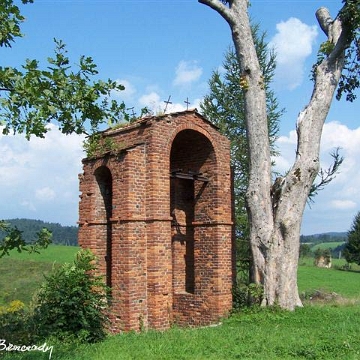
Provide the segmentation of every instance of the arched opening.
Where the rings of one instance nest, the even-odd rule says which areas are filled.
[[[178,133],[173,142],[170,155],[170,209],[173,220],[172,225],[172,251],[173,287],[174,293],[190,293],[194,294],[201,290],[202,285],[203,265],[202,260],[204,252],[203,248],[206,244],[200,244],[200,239],[204,239],[204,230],[197,225],[211,222],[213,218],[212,203],[215,199],[215,189],[213,180],[216,162],[214,149],[209,139],[197,131],[188,129]]]
[[[96,220],[99,222],[100,226],[99,240],[104,242],[105,246],[105,258],[104,256],[105,263],[106,285],[111,288],[112,284],[112,227],[111,223],[112,211],[112,176],[110,171],[106,166],[101,166],[94,172],[98,187],[98,195],[96,199]]]

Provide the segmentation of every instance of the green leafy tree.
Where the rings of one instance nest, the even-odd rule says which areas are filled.
[[[52,234],[47,228],[43,228],[39,231],[36,234],[35,240],[31,242],[26,242],[23,236],[23,231],[20,231],[16,226],[12,227],[4,221],[0,221],[0,230],[6,234],[0,242],[0,258],[6,255],[10,255],[9,251],[15,249],[19,252],[26,251],[30,253],[34,252],[39,253],[39,249],[44,249],[48,247],[52,240]]]
[[[344,256],[347,262],[350,263],[355,263],[359,265],[360,265],[360,212],[358,212],[354,219],[351,227],[349,231],[348,230],[347,242],[344,249]]]
[[[0,7],[1,20],[0,25],[0,47],[11,47],[12,42],[14,42],[15,38],[23,36],[20,30],[20,24],[26,19],[21,15],[20,10],[15,4],[14,6],[13,0],[2,0]],[[29,3],[33,3],[33,0],[22,0],[23,4]]]
[[[48,124],[51,122],[57,125],[63,134],[95,132],[100,124],[107,121],[111,124],[130,119],[125,110],[125,104],[117,102],[111,98],[112,92],[124,90],[123,86],[112,80],[103,81],[95,79],[98,74],[97,67],[91,57],[81,56],[75,69],[71,68],[65,45],[62,41],[55,40],[55,54],[47,59],[48,67],[40,68],[39,61],[34,59],[27,59],[20,69],[8,66],[0,66],[0,124],[2,128],[3,134],[16,133],[23,133],[28,140],[32,135],[43,138],[48,130]],[[20,26],[24,19],[18,6],[11,0],[2,0],[0,4],[0,47],[10,48],[17,37],[23,36]],[[25,243],[16,227],[12,229],[3,222],[1,226],[8,233],[2,241],[1,250],[3,255],[13,248],[17,248],[18,251],[25,250]],[[43,242],[43,232],[34,245],[37,250]],[[31,3],[34,0],[22,0],[22,4]]]
[[[299,255],[300,258],[309,257],[311,254],[311,247],[307,244],[300,244]]]
[[[246,132],[244,90],[241,80],[242,76],[234,47],[230,47],[227,51],[222,65],[224,71],[214,70],[209,81],[209,94],[205,96],[200,108],[206,117],[220,128],[221,132],[228,137],[231,142],[231,156],[234,178],[234,190],[237,251],[237,260],[239,275],[238,282],[243,283],[248,283],[251,258],[249,242],[249,233],[245,199],[246,190],[248,185],[249,168],[248,147]],[[276,155],[275,142],[277,138],[279,129],[279,121],[284,111],[280,108],[276,97],[270,86],[276,67],[276,58],[274,52],[269,50],[265,39],[266,35],[259,30],[259,25],[252,25],[252,31],[256,49],[263,73],[264,86],[266,93],[269,136],[273,156]]]
[[[55,123],[64,134],[77,133],[86,133],[88,127],[92,132],[97,130],[98,125],[106,121],[113,123],[129,118],[125,110],[125,104],[111,99],[111,92],[125,90],[123,86],[112,80],[103,81],[94,79],[98,74],[97,67],[91,57],[81,56],[75,69],[71,68],[65,45],[62,41],[55,40],[55,55],[47,59],[49,65],[44,69],[39,68],[39,61],[34,59],[27,59],[21,69],[0,66],[0,121],[3,126],[3,133],[7,135],[11,132],[22,133],[29,139],[31,135],[43,137],[48,130],[47,125],[51,122]],[[6,0],[0,8],[0,14],[2,18],[0,32],[1,36],[0,41],[1,46],[10,47],[15,38],[21,36],[20,25],[24,19],[18,7],[10,0]],[[34,2],[23,0],[22,3]]]

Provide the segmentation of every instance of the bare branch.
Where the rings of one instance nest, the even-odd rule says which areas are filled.
[[[333,20],[330,15],[330,13],[328,9],[324,7],[320,7],[316,12],[316,17],[318,21],[321,28],[326,35],[327,37],[329,34],[330,25],[333,23]]]
[[[219,13],[227,22],[231,22],[232,20],[232,16],[231,6],[233,2],[234,1],[230,1],[210,0],[198,0],[199,3],[203,4],[208,6]],[[227,4],[228,2],[230,7],[226,6],[226,2]]]
[[[331,181],[335,179],[336,175],[339,173],[339,169],[344,159],[339,153],[340,148],[336,148],[335,151],[330,154],[333,159],[333,163],[329,167],[329,168],[325,170],[321,168],[317,176],[321,179],[318,183],[314,183],[311,187],[310,192],[308,198],[308,204],[314,203],[314,198],[318,193],[320,191],[324,189],[326,185],[328,185]]]
[[[346,11],[346,3],[340,11],[338,16],[334,19],[332,18],[328,9],[324,7],[319,8],[316,13],[317,20],[321,28],[328,38],[329,42],[335,45],[335,47],[332,56],[334,57],[338,57],[340,53],[344,51],[350,44],[349,39],[349,33],[350,29],[348,24],[343,23],[342,19],[340,15]]]

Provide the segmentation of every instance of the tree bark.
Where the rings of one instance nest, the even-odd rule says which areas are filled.
[[[314,89],[309,103],[299,115],[297,121],[298,142],[295,161],[289,173],[283,178],[278,178],[272,185],[271,180],[271,164],[265,93],[260,66],[257,58],[247,10],[248,0],[234,0],[225,2],[218,0],[197,0],[218,12],[229,23],[242,75],[239,81],[245,92],[245,106],[249,154],[249,183],[246,197],[250,228],[250,240],[253,258],[253,281],[263,285],[264,291],[262,305],[269,306],[276,304],[285,309],[292,310],[302,305],[298,292],[297,281],[297,273],[300,239],[301,222],[311,186],[319,170],[319,156],[321,135],[324,122],[327,116],[344,64],[344,53],[347,45],[346,36],[339,19],[332,20],[326,8],[318,9],[317,16],[320,26],[334,46],[332,51],[317,67],[315,73]]]

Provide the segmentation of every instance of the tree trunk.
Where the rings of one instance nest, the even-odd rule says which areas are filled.
[[[322,8],[316,13],[321,27],[334,47],[332,51],[316,69],[314,88],[309,104],[299,115],[297,122],[298,143],[295,162],[292,168],[284,178],[278,178],[272,186],[271,181],[271,163],[265,93],[260,66],[256,54],[247,11],[247,0],[233,0],[226,3],[219,0],[197,0],[217,11],[229,23],[242,75],[239,81],[245,93],[245,106],[249,154],[249,183],[247,193],[247,201],[250,229],[250,240],[253,257],[253,281],[263,285],[264,291],[262,304],[265,306],[278,305],[282,308],[290,310],[302,305],[298,292],[297,281],[297,274],[300,240],[301,221],[311,186],[319,170],[319,156],[322,128],[327,115],[343,68],[344,58],[344,50],[347,46],[346,37],[342,30],[340,20],[332,21],[327,10]]]

